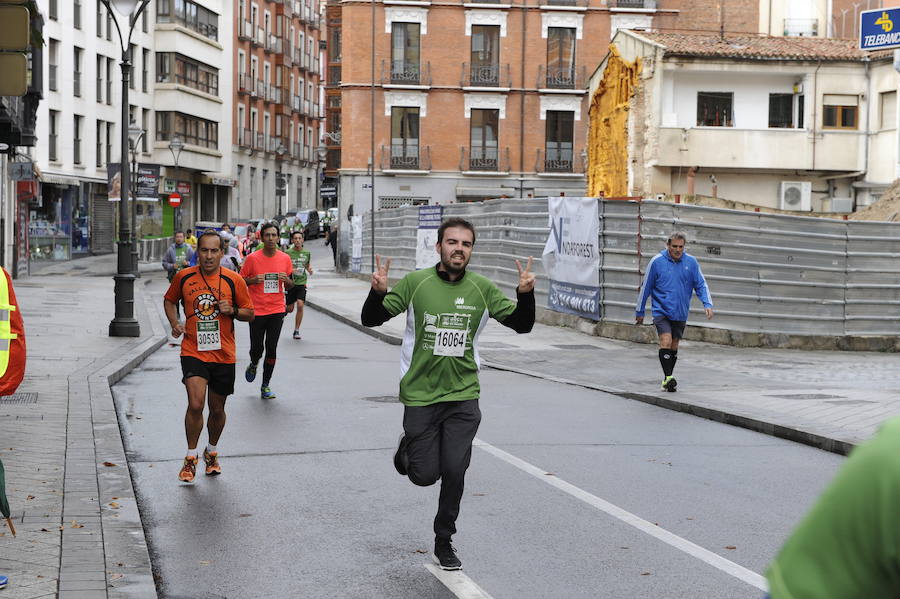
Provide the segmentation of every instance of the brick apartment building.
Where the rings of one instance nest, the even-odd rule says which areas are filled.
[[[236,0],[234,59],[235,68],[233,122],[235,143],[234,164],[236,181],[234,215],[243,218],[269,218],[292,209],[317,209],[320,164],[317,149],[319,140],[320,102],[320,43],[321,21],[319,0]],[[283,194],[275,189],[285,187]]]

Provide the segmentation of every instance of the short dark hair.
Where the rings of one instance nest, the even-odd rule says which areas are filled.
[[[175,231],[174,234],[176,237],[179,234],[184,234],[184,232],[179,230],[177,231]],[[190,231],[189,229],[188,231]]]
[[[273,228],[276,230],[276,235],[280,233],[278,225],[273,222],[269,222],[260,226],[258,233],[260,237],[262,237],[266,229]]]
[[[292,232],[290,236],[290,239],[293,240],[294,235],[298,235],[298,234],[305,238],[305,236],[302,230],[296,230]]]
[[[202,239],[205,237],[212,236],[216,237],[219,242],[219,248],[222,249],[222,240],[218,232],[214,229],[209,228],[203,231],[198,239],[198,248],[200,247]]]
[[[464,219],[455,217],[444,220],[438,230],[437,239],[438,244],[442,242],[444,232],[447,228],[458,227],[468,229],[473,234],[473,245],[475,241],[476,234],[474,226],[468,221]]]
[[[221,225],[221,228],[225,228],[226,227],[231,228],[230,224],[226,222]]]
[[[186,228],[186,233],[188,233],[188,234],[192,232],[192,229],[188,228],[187,230]]]

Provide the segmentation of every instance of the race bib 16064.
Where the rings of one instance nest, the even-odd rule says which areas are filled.
[[[435,333],[433,355],[442,356],[462,357],[465,355],[468,332],[469,315],[449,314],[440,314]]]

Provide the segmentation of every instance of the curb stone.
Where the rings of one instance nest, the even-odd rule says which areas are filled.
[[[482,359],[483,365],[498,370],[506,371],[569,385],[596,390],[627,399],[634,400],[671,410],[746,429],[814,447],[844,456],[848,455],[856,445],[848,441],[832,438],[793,427],[774,423],[747,416],[736,414],[719,409],[676,400],[666,397],[632,392],[600,385],[589,384],[549,375],[537,373],[489,360]],[[306,305],[370,336],[393,345],[399,345],[403,342],[401,337],[367,327],[330,307],[317,301],[307,300]]]

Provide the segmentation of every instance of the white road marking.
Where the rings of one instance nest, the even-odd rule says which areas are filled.
[[[735,563],[711,551],[693,543],[569,483],[517,457],[476,438],[474,445],[517,468],[635,528],[668,544],[738,579],[763,591],[768,592],[767,580],[761,575]]]
[[[454,571],[446,571],[431,563],[427,563],[423,565],[459,599],[491,599],[493,598],[460,570]]]

